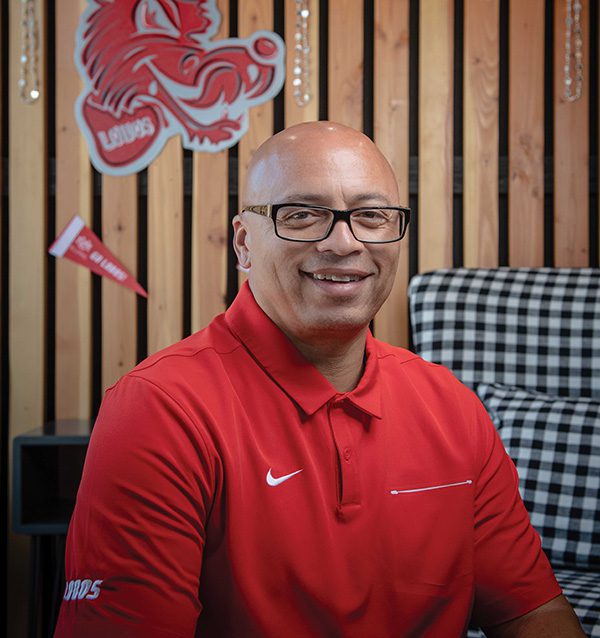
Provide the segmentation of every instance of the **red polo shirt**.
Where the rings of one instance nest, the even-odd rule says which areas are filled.
[[[65,593],[56,635],[90,637],[321,637],[462,636],[473,606],[481,623],[493,625],[524,614],[561,593],[519,497],[515,470],[479,400],[445,369],[368,336],[365,371],[356,390],[339,394],[259,308],[246,284],[229,310],[206,329],[147,359],[108,391],[93,432],[67,544]]]

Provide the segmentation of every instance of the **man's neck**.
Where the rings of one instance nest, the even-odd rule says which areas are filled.
[[[352,338],[344,341],[323,340],[306,342],[288,335],[292,342],[308,361],[312,363],[333,386],[339,392],[347,392],[353,390],[358,384],[364,369],[364,362],[366,338],[366,328]]]

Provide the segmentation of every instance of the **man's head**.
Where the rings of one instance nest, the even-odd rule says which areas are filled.
[[[308,243],[288,241],[277,236],[272,219],[246,211],[234,218],[234,245],[240,265],[249,270],[249,283],[256,300],[269,317],[291,338],[308,342],[328,337],[347,338],[363,331],[390,293],[398,263],[399,243],[364,243],[355,239],[346,221],[337,221],[327,239]],[[255,153],[249,165],[241,207],[291,202],[313,204],[343,210],[361,207],[399,205],[397,183],[389,163],[368,137],[353,129],[331,122],[309,122],[290,127],[267,140]],[[323,281],[323,277],[352,278],[349,282]]]

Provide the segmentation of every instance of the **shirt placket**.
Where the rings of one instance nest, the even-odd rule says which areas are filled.
[[[356,448],[357,434],[357,428],[362,428],[362,424],[348,412],[351,408],[348,400],[344,398],[335,398],[329,403],[328,410],[329,422],[336,450],[338,471],[338,498],[336,512],[339,518],[346,521],[359,513],[361,505],[360,474],[358,452]]]

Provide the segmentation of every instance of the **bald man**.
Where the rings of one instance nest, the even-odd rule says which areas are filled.
[[[202,331],[148,358],[107,391],[94,429],[67,542],[65,591],[56,635],[89,637],[358,637],[463,637],[472,613],[490,636],[583,636],[577,620],[561,592],[520,499],[516,472],[480,402],[446,370],[374,339],[367,328],[391,290],[410,211],[399,204],[396,180],[387,161],[366,136],[339,124],[320,122],[294,126],[267,140],[251,160],[240,213],[234,220],[234,249],[249,277],[231,307]]]

